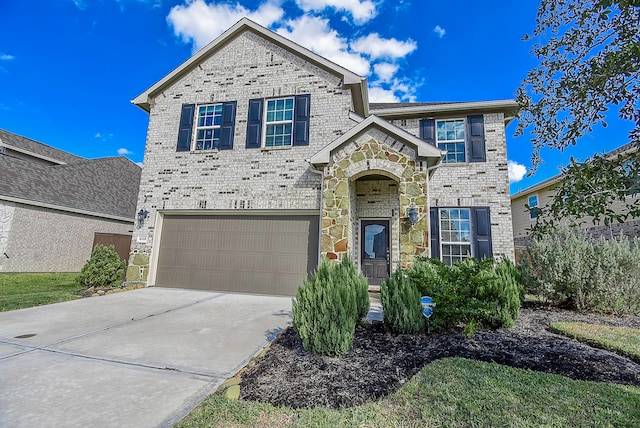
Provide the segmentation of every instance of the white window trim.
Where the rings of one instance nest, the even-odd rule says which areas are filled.
[[[440,260],[444,262],[444,257],[443,245],[469,245],[469,257],[474,257],[473,230],[472,211],[470,207],[438,207],[438,213],[440,250]],[[470,241],[467,243],[463,241],[444,241],[442,235],[443,231],[442,224],[442,216],[441,214],[442,210],[453,210],[451,209],[467,210],[469,213],[469,221]]]
[[[456,117],[458,118],[435,119],[435,143],[437,148],[440,148],[439,145],[440,142],[438,138],[438,122],[457,121],[462,121],[464,125],[464,131],[465,137],[461,140],[448,140],[442,141],[443,144],[450,143],[458,143],[462,142],[464,147],[464,162],[442,162],[442,165],[463,165],[468,163],[467,136],[467,121],[466,117]]]
[[[192,134],[191,149],[192,152],[214,152],[219,150],[219,147],[213,147],[209,149],[197,149],[198,130],[206,130],[210,129],[214,130],[217,129],[221,129],[221,125],[207,126],[198,127],[199,113],[200,107],[215,106],[219,105],[224,107],[224,103],[204,103],[202,104],[197,104],[194,113],[195,117],[193,123],[194,121],[194,126]]]
[[[283,96],[271,98],[265,98],[264,101],[263,117],[262,126],[262,140],[261,145],[262,150],[274,150],[289,149],[293,147],[293,132],[295,113],[295,96]],[[267,136],[266,132],[267,130],[267,126],[270,125],[286,124],[291,123],[291,141],[289,145],[277,146],[266,146]],[[269,101],[285,100],[288,99],[292,99],[293,103],[292,118],[291,120],[285,120],[279,121],[267,122],[268,106]]]
[[[540,206],[540,198],[538,193],[534,193],[536,194],[529,195],[527,198],[527,204],[529,207],[528,212],[530,221],[535,221],[537,218],[539,214],[533,215],[533,209],[535,208],[539,208]],[[536,204],[533,208],[530,203],[532,197],[536,197]]]

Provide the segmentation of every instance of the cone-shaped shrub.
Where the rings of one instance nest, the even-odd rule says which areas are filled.
[[[351,348],[356,322],[356,301],[354,289],[343,282],[337,281],[335,272],[338,267],[327,260],[323,259],[318,269],[309,279],[304,281],[304,286],[298,289],[292,304],[293,324],[301,339],[305,350],[315,354],[329,356],[339,356],[344,354]]]
[[[412,334],[420,332],[424,326],[424,322],[420,300],[421,295],[417,287],[404,270],[398,269],[393,275],[382,282],[381,289],[381,297],[384,314],[384,322],[392,332],[400,334]]]
[[[113,245],[108,246],[96,245],[93,251],[90,259],[86,262],[77,278],[78,284],[88,287],[104,287],[114,285],[121,281],[124,274],[125,266],[125,262],[121,260]]]
[[[357,312],[356,315],[356,322],[358,322],[368,315],[370,307],[370,302],[368,290],[368,281],[356,268],[351,260],[347,255],[334,271],[334,281],[338,282],[342,282],[354,292]]]

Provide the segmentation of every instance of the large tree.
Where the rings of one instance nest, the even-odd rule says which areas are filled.
[[[541,161],[540,152],[544,147],[561,149],[577,144],[579,139],[598,125],[606,126],[605,115],[610,109],[616,110],[619,118],[633,122],[628,141],[621,141],[637,148],[640,144],[640,0],[541,0],[537,18],[537,26],[530,39],[536,40],[532,52],[540,61],[538,66],[530,71],[518,90],[517,98],[522,107],[516,135],[522,135],[526,129],[531,128],[533,148],[532,161],[534,172]],[[579,218],[591,215],[595,222],[621,222],[631,217],[640,217],[640,200],[627,197],[637,191],[640,166],[640,153],[627,153],[616,156],[605,156],[598,154],[583,162],[572,161],[563,170],[565,177],[550,207],[540,213],[541,225],[553,225],[556,219],[568,217]],[[624,207],[622,211],[614,212],[609,208],[616,201]]]

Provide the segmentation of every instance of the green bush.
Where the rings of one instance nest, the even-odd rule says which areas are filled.
[[[105,287],[117,285],[122,279],[125,269],[125,262],[121,260],[113,245],[109,246],[97,245],[93,250],[91,258],[86,262],[77,278],[79,284],[86,287]]]
[[[490,259],[479,260],[471,258],[466,259],[450,267],[435,259],[418,258],[408,275],[416,285],[421,295],[431,296],[436,305],[430,320],[431,326],[438,330],[445,330],[465,325],[465,331],[472,332],[480,326],[494,328],[512,326],[517,319],[521,303],[522,287],[518,271],[510,261],[506,260],[494,265],[494,261]]]
[[[400,334],[414,334],[420,332],[424,326],[424,322],[420,300],[421,295],[417,287],[409,277],[405,270],[398,269],[392,276],[384,280],[381,285],[381,299],[383,307],[384,319],[384,323],[392,332]]]
[[[339,356],[345,354],[351,347],[356,324],[357,310],[355,289],[344,281],[340,281],[337,273],[341,268],[324,258],[317,270],[298,290],[292,304],[293,324],[301,339],[304,349],[314,354],[330,356]]]
[[[640,314],[640,239],[635,239],[631,245],[626,237],[608,240],[590,241],[581,230],[573,228],[560,228],[553,234],[532,239],[527,248],[527,256],[522,259],[519,267],[527,293],[538,297],[550,305],[562,306],[581,311],[622,314]]]
[[[336,268],[334,272],[334,281],[344,282],[346,286],[352,289],[355,294],[356,308],[356,321],[358,322],[367,316],[370,308],[370,302],[368,290],[368,282],[366,277],[360,273],[358,271],[349,257],[345,257],[342,261]]]

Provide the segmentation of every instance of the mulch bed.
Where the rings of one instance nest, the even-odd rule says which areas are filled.
[[[293,328],[285,329],[271,345],[263,357],[252,362],[242,374],[241,399],[297,408],[329,407],[338,408],[355,406],[378,400],[396,391],[431,361],[447,357],[461,357],[561,375],[574,379],[640,386],[640,365],[614,353],[588,346],[577,341],[548,331],[550,324],[557,321],[574,321],[640,328],[640,317],[619,318],[580,314],[568,311],[524,307],[514,328],[494,331],[479,331],[470,339],[458,333],[419,335],[392,335],[379,324],[357,326],[352,349],[342,358],[326,358],[313,355],[304,351],[299,337]]]

